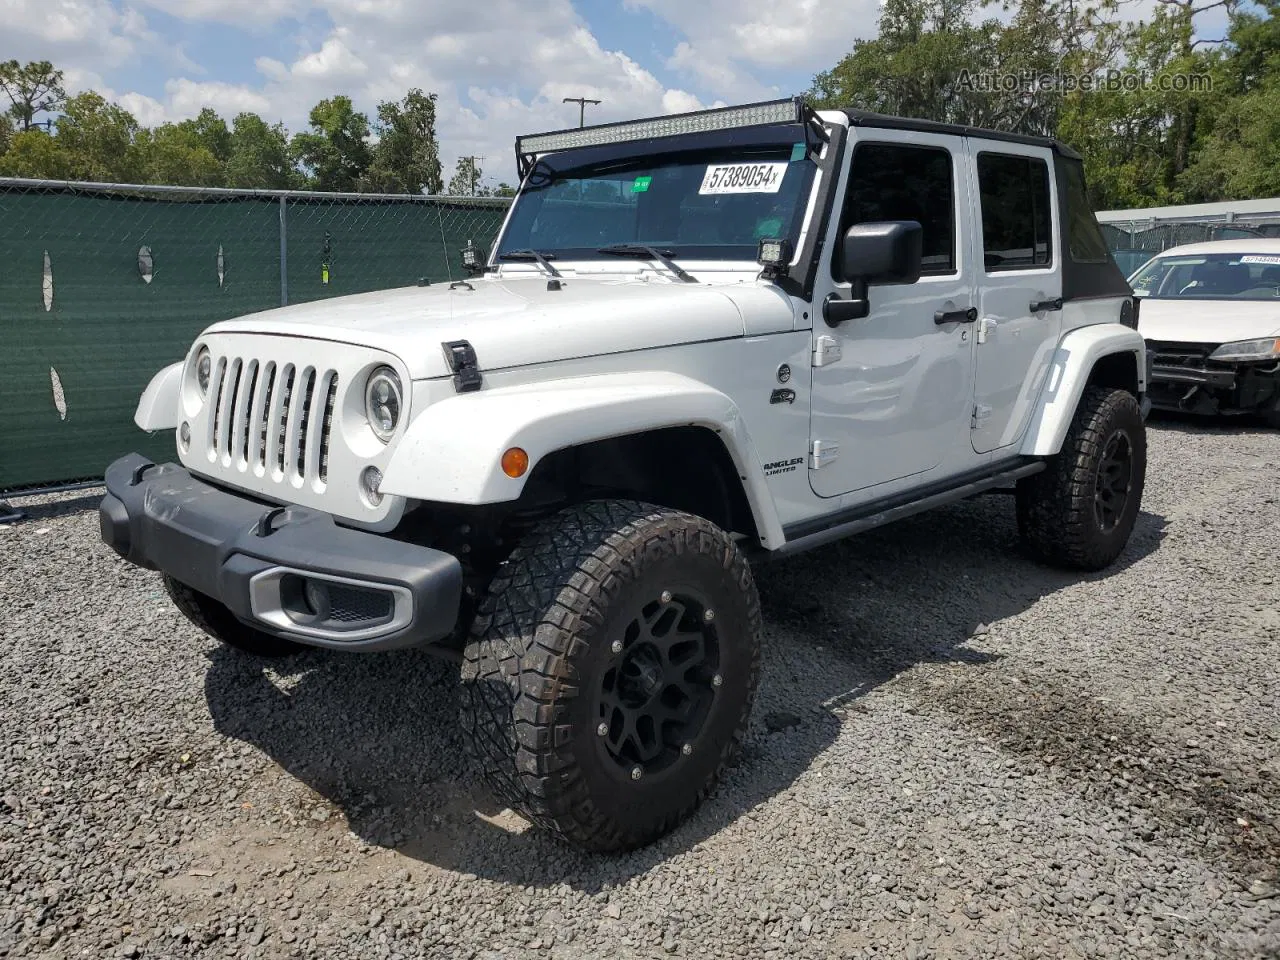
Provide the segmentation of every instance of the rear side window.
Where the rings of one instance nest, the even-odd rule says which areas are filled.
[[[1069,255],[1073,261],[1087,263],[1106,262],[1110,256],[1109,249],[1089,203],[1082,165],[1079,161],[1059,157],[1059,162],[1064,165],[1063,172],[1066,186],[1065,211],[1067,222],[1067,240]]]
[[[922,224],[922,274],[950,274],[956,271],[955,242],[955,208],[952,158],[945,149],[863,142],[855,150],[841,224],[841,236],[850,226],[865,222],[913,220]]]
[[[1052,258],[1050,197],[1048,164],[1038,158],[983,152],[978,155],[977,162],[983,233],[984,266],[990,272],[1036,268],[1050,265]]]

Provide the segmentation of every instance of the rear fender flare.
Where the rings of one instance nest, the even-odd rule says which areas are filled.
[[[1051,358],[1045,384],[1020,451],[1025,456],[1050,456],[1059,453],[1081,398],[1097,363],[1105,357],[1118,354],[1128,354],[1134,356],[1139,400],[1146,391],[1145,340],[1136,330],[1117,323],[1104,323],[1077,328],[1064,336]]]

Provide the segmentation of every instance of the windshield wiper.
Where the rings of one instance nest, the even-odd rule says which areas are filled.
[[[659,250],[652,246],[640,244],[624,244],[611,245],[599,248],[597,252],[608,255],[632,257],[643,257],[661,262],[681,280],[687,283],[695,283],[700,282],[671,259],[671,252]]]
[[[507,252],[499,255],[498,259],[516,261],[535,261],[547,270],[552,277],[559,277],[563,275],[548,261],[556,255],[552,254],[544,254],[531,248]]]

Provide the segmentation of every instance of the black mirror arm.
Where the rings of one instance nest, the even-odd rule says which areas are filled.
[[[867,284],[865,280],[855,279],[851,281],[850,299],[841,299],[834,293],[829,295],[823,302],[823,317],[828,326],[835,327],[844,322],[864,318],[870,313]]]

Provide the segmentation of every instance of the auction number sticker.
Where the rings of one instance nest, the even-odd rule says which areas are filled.
[[[778,193],[788,166],[785,162],[766,163],[713,164],[708,167],[698,194]]]
[[[1240,262],[1244,264],[1280,264],[1280,255],[1245,255],[1240,258]]]

